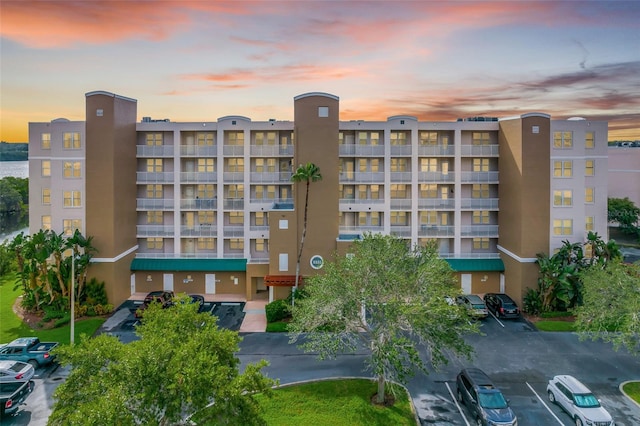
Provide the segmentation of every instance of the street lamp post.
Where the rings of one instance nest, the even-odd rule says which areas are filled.
[[[70,344],[73,345],[74,343],[74,338],[75,332],[74,328],[75,322],[75,253],[73,249],[72,250],[71,273],[71,307],[70,312],[71,310],[70,334]]]

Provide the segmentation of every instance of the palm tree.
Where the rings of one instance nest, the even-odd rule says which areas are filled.
[[[296,272],[292,300],[292,305],[294,304],[295,294],[297,290],[300,271],[300,262],[306,234],[309,193],[310,183],[322,180],[322,176],[320,173],[319,167],[309,161],[306,165],[300,165],[291,177],[291,181],[299,183],[304,181],[306,184],[306,190],[304,210],[304,214],[302,235],[299,249],[297,257]]]

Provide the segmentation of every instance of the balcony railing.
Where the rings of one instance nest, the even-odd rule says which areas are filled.
[[[461,236],[466,237],[498,237],[498,225],[474,225],[470,226],[460,226]]]
[[[225,225],[223,228],[223,234],[225,238],[230,238],[243,237],[244,235],[244,226],[235,226]]]
[[[253,156],[267,156],[271,157],[276,156],[293,156],[294,149],[292,145],[282,145],[284,146],[276,145],[250,145],[250,154]]]
[[[178,253],[172,253],[174,252],[166,253],[148,253],[140,252],[136,253],[136,258],[152,258],[175,259],[203,258],[217,258],[217,252],[213,251],[208,252],[198,252],[184,253],[186,252]]]
[[[384,145],[366,145],[346,144],[339,146],[339,155],[344,156],[384,156]]]
[[[275,203],[293,203],[293,200],[290,198],[250,198],[250,204],[255,207],[271,208]]]
[[[172,157],[174,150],[174,145],[137,145],[136,148],[137,153],[137,157]]]
[[[475,209],[494,210],[498,209],[499,202],[499,198],[462,198],[461,201],[461,209]]]
[[[217,172],[180,172],[180,178],[181,182],[186,183],[192,182],[195,183],[208,183],[217,182]]]
[[[454,150],[454,146],[451,145],[443,146],[438,145],[434,146],[424,146],[420,145],[418,148],[418,156],[453,156],[455,152]]]
[[[439,253],[441,258],[448,258],[469,259],[493,259],[500,258],[500,253],[474,252],[462,252],[457,254],[453,253]]]
[[[418,229],[418,237],[453,237],[455,234],[455,226],[427,225],[420,225]]]
[[[390,148],[390,153],[392,156],[397,155],[411,155],[412,151],[412,146],[410,145],[391,145]]]
[[[251,172],[250,177],[251,183],[285,183],[290,182],[292,174],[289,170],[285,172]]]
[[[400,236],[411,236],[411,226],[403,226],[391,225],[390,228],[390,233],[391,235]]]
[[[438,172],[418,172],[418,178],[419,182],[453,182],[455,179],[454,173],[450,170],[448,173]]]
[[[245,200],[241,198],[225,198],[223,202],[224,209],[231,210],[240,210],[244,209],[244,206]]]
[[[174,236],[174,229],[175,229],[173,225],[137,225],[137,237],[155,237]]]
[[[212,210],[217,209],[217,198],[196,198],[194,199],[181,199],[180,205],[181,209],[186,210]]]
[[[147,198],[137,198],[137,210],[174,210],[174,199],[158,198],[159,199]]]
[[[466,156],[489,156],[493,157],[499,155],[499,145],[495,144],[488,145],[461,145],[461,155]]]
[[[451,209],[455,207],[455,199],[430,198],[418,198],[418,209]]]
[[[378,198],[374,199],[370,198],[362,198],[364,199],[356,198],[342,198],[338,200],[340,204],[384,204],[384,199],[382,198]]]
[[[497,171],[478,172],[468,171],[462,171],[461,174],[461,181],[464,183],[498,183],[499,179],[499,172]]]
[[[339,225],[339,233],[362,233],[367,232],[376,233],[380,233],[384,232],[384,226],[380,225],[377,226],[373,225],[353,226]]]
[[[174,177],[174,172],[137,172],[136,175],[138,183],[173,183]]]
[[[384,183],[384,172],[341,172],[339,175],[340,182],[345,182],[368,183]]]
[[[392,198],[390,201],[390,205],[392,209],[411,209],[412,205],[412,199],[408,198]]]
[[[214,224],[200,224],[196,225],[183,225],[180,227],[181,237],[213,237],[217,236],[217,226]]]
[[[391,182],[411,182],[412,178],[412,173],[409,171],[400,172],[396,172],[392,171],[391,173],[390,171]]]
[[[180,145],[180,152],[181,156],[192,157],[215,157],[217,154],[217,145],[208,145],[204,146],[194,145]]]
[[[267,225],[250,225],[250,231],[253,232],[268,232],[269,230],[269,226]]]
[[[223,178],[225,182],[243,182],[244,180],[244,172],[233,172],[225,171],[223,174]]]
[[[227,156],[240,156],[244,155],[244,146],[242,145],[224,145],[223,148],[223,154]]]

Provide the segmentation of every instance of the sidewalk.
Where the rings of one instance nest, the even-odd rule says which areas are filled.
[[[267,323],[266,318],[265,308],[268,301],[264,300],[258,300],[254,301],[247,301],[244,308],[245,316],[241,326],[239,332],[265,332]]]

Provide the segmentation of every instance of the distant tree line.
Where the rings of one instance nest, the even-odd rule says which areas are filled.
[[[28,161],[28,143],[14,143],[0,142],[0,161]]]
[[[28,226],[28,206],[29,200],[28,185],[28,178],[19,178],[10,176],[0,179],[0,233],[5,233]]]

